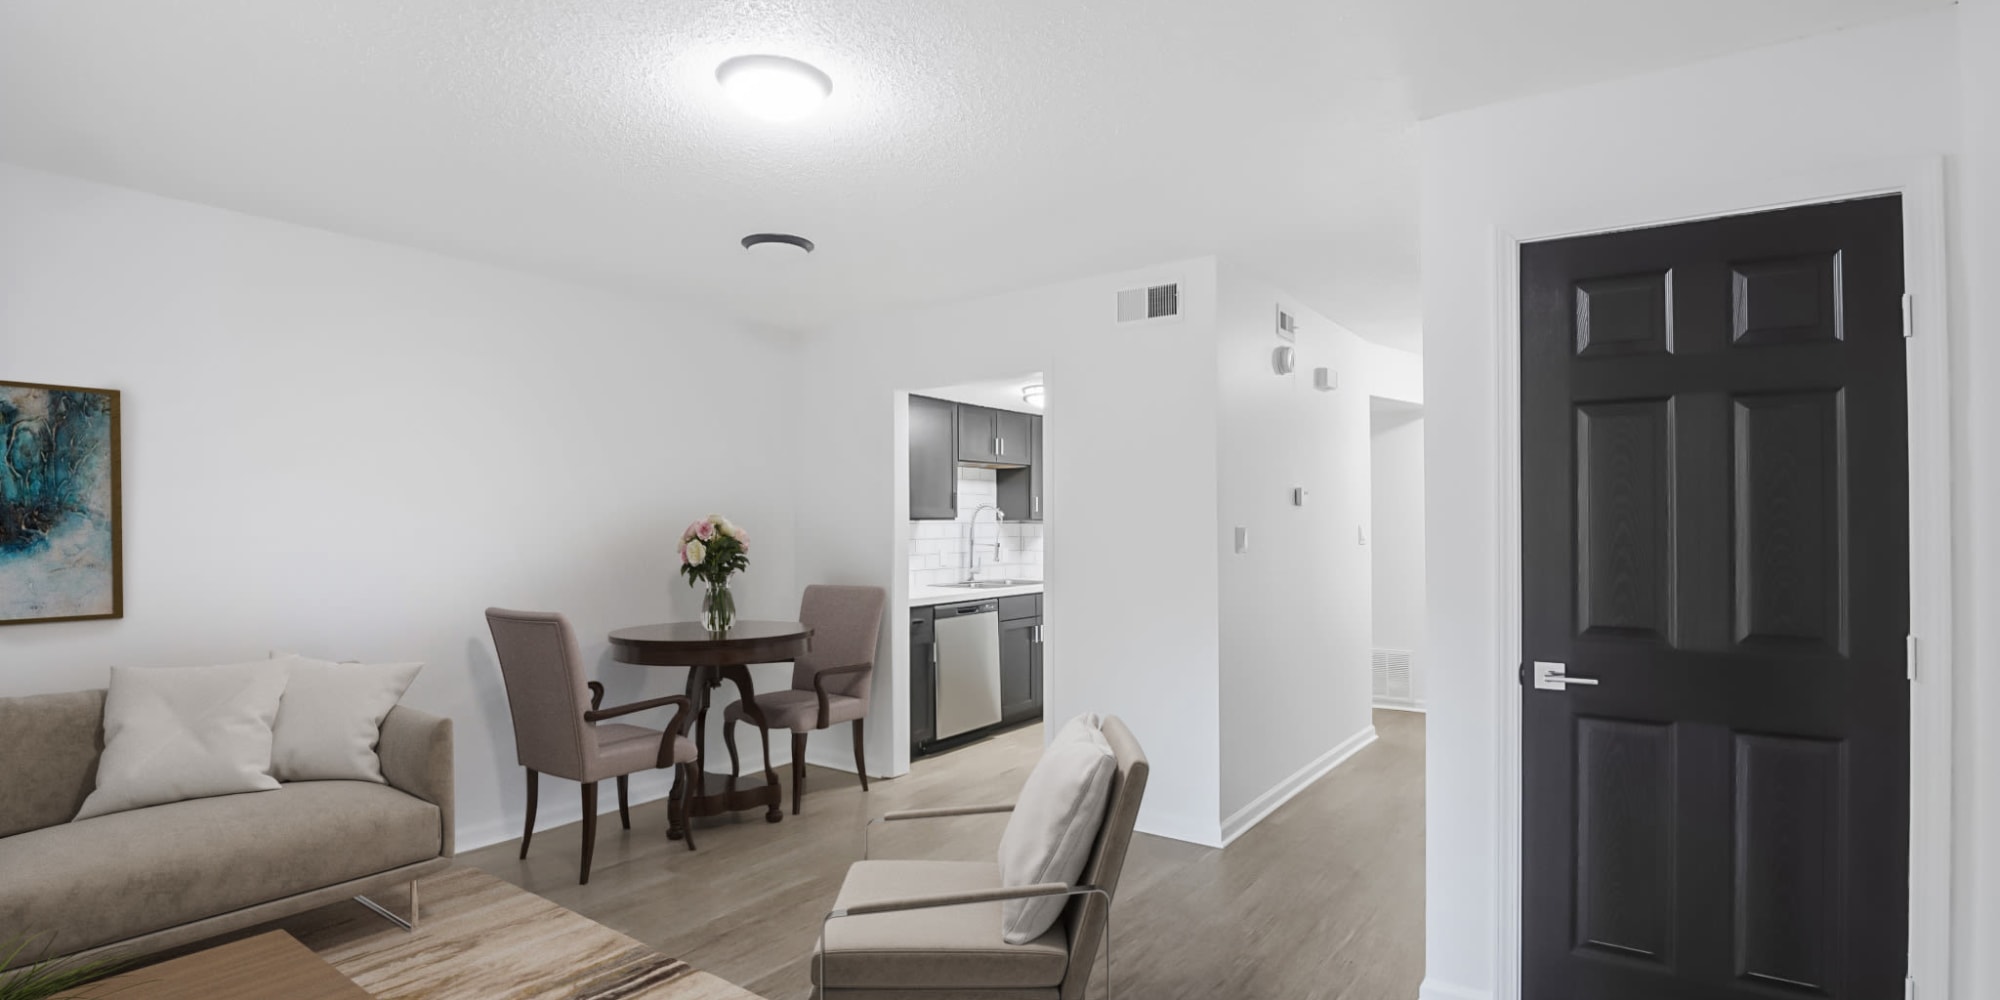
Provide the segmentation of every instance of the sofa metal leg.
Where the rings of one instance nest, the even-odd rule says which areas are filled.
[[[354,900],[377,915],[408,932],[414,932],[419,921],[420,913],[418,882],[413,879],[409,885],[409,915],[407,919],[397,915],[367,896],[354,896]]]

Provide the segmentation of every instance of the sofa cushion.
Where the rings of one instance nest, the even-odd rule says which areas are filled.
[[[203,797],[276,789],[279,781],[270,776],[273,723],[286,682],[286,660],[200,667],[140,669],[113,667],[103,717],[105,748],[98,766],[96,787],[76,815],[78,820],[141,807]]]
[[[1062,727],[1026,780],[1000,840],[998,859],[1003,885],[1013,888],[1044,883],[1075,884],[1084,871],[1104,818],[1118,761],[1092,716],[1081,716]],[[1054,925],[1070,902],[1069,897],[1043,896],[1003,903],[1004,939],[1017,945],[1035,939]]]
[[[383,784],[330,781],[288,784],[272,791],[197,799],[111,814],[0,838],[0,927],[17,934],[52,934],[49,954],[66,954],[437,857],[442,844],[439,808]]]
[[[376,750],[382,721],[415,679],[421,663],[345,664],[294,656],[288,661],[288,679],[272,728],[271,775],[280,781],[345,780],[384,781]]]
[[[1025,945],[1010,945],[1001,938],[1001,904],[995,902],[865,915],[832,920],[826,927],[826,984],[832,988],[880,988],[933,990],[1055,987],[1060,984],[1068,968],[1067,930],[1057,925]],[[984,862],[898,860],[859,862],[851,866],[834,905],[838,909],[874,901],[999,888],[999,866]],[[815,962],[814,981],[821,976]]]
[[[101,724],[105,694],[103,689],[0,699],[0,760],[7,770],[0,780],[0,838],[70,821],[93,789],[101,746]]]

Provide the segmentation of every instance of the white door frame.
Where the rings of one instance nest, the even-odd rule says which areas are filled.
[[[1504,596],[1496,645],[1505,686],[1495,756],[1500,797],[1496,852],[1496,1000],[1519,1000],[1521,989],[1521,695],[1515,672],[1522,661],[1519,388],[1519,248],[1526,242],[1654,226],[1881,194],[1901,194],[1906,290],[1914,296],[1914,338],[1908,342],[1910,573],[1911,629],[1920,655],[1916,680],[1911,686],[1911,781],[1909,970],[1926,997],[1945,998],[1949,988],[1951,926],[1952,640],[1951,461],[1944,176],[1942,158],[1926,157],[1857,164],[1810,174],[1771,178],[1741,178],[1695,189],[1636,192],[1618,204],[1568,208],[1495,226],[1493,243],[1499,361],[1495,444],[1500,457],[1499,592]]]

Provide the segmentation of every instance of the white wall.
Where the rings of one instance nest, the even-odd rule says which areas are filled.
[[[1213,362],[1219,387],[1218,526],[1214,540],[1220,567],[1223,837],[1231,839],[1372,737],[1370,651],[1370,558],[1359,533],[1370,522],[1369,389],[1382,351],[1267,282],[1224,261]],[[1299,318],[1295,371],[1285,377],[1273,372],[1275,310],[1280,304]],[[1325,365],[1338,373],[1338,390],[1316,390],[1312,370]],[[1248,552],[1234,552],[1234,528],[1250,529]],[[1305,507],[1294,506],[1291,491],[1297,485],[1309,491]]]
[[[1467,1000],[1495,991],[1501,965],[1494,948],[1500,923],[1515,917],[1495,910],[1503,859],[1497,849],[1496,727],[1506,698],[1515,697],[1514,669],[1498,648],[1503,604],[1497,580],[1501,475],[1495,411],[1499,374],[1494,281],[1496,232],[1525,226],[1576,232],[1626,223],[1634,197],[1699,213],[1707,194],[1739,180],[1811,173],[1838,165],[1954,152],[1962,131],[1959,92],[1988,87],[1978,101],[1990,124],[1994,81],[1991,69],[1959,74],[1959,52],[1987,61],[2000,46],[1988,0],[1981,0],[1980,27],[1960,38],[1961,12],[1949,11],[1816,38],[1670,71],[1453,115],[1425,123],[1423,192],[1427,426],[1429,646],[1427,997]],[[1977,551],[1962,568],[1957,618],[1968,633],[1996,602],[1990,511],[1996,509],[1995,415],[1960,392],[1955,430],[1962,456],[1955,528]],[[1958,728],[1960,879],[1992,888],[1993,743],[1963,717]],[[2000,932],[1988,893],[1961,906],[1986,917],[1955,927],[1956,997],[2000,996],[1988,945]],[[1962,635],[1957,672],[1971,706],[1975,675],[1993,667],[1995,634],[1985,625],[1983,635]],[[1954,351],[1987,375],[2000,374],[1990,339],[1971,337],[1963,318],[1954,323]],[[1992,198],[2000,161],[1988,159],[1975,185]],[[1995,282],[1988,278],[1978,322],[1990,334]],[[1984,266],[1993,264],[1990,224],[1983,228]]]
[[[893,609],[907,597],[907,426],[903,395],[911,390],[1043,371],[1047,383],[1046,598],[1045,712],[1056,720],[1087,710],[1121,715],[1148,750],[1154,770],[1140,824],[1148,832],[1206,843],[1217,842],[1216,566],[1209,526],[1215,523],[1214,261],[1206,258],[849,321],[815,333],[801,348],[796,392],[802,418],[796,429],[799,580],[866,583],[891,588]],[[869,751],[872,766],[896,774],[908,768],[908,636],[898,613],[885,639],[871,720]],[[1181,280],[1183,314],[1178,320],[1123,326],[1113,323],[1116,290]],[[1160,491],[1135,511],[1128,484],[1170,469],[1186,487]],[[822,739],[808,749],[813,761],[852,768],[846,749]]]
[[[680,691],[684,673],[611,663],[603,636],[615,626],[693,616],[699,601],[673,574],[674,540],[692,517],[722,510],[753,531],[753,566],[737,588],[744,614],[780,616],[796,609],[787,353],[736,322],[477,264],[0,165],[0,377],[123,390],[125,619],[0,628],[0,695],[102,687],[109,665],[185,665],[261,658],[274,648],[344,659],[425,661],[407,703],[455,718],[460,847],[517,836],[522,794],[502,686],[481,612],[488,605],[564,610],[575,619],[588,659],[616,702]],[[544,826],[575,819],[577,795],[544,788]],[[665,794],[658,775],[635,780],[639,799]],[[696,378],[698,364],[728,373]]]
[[[1953,997],[1971,998],[2000,996],[2000,915],[2000,728],[1992,724],[2000,715],[2000,622],[1992,612],[2000,603],[2000,528],[1993,515],[2000,507],[2000,398],[1990,388],[2000,383],[2000,57],[2000,0],[1963,0],[1957,9],[1962,137],[1962,152],[1952,169],[1955,226],[1952,231],[1954,344],[1955,461],[1956,615],[1958,642],[1954,777],[1955,782]]]
[[[1412,708],[1423,706],[1425,608],[1424,521],[1424,428],[1422,408],[1383,400],[1371,412],[1371,530],[1369,540],[1372,588],[1372,647],[1410,651],[1410,701],[1392,703]]]

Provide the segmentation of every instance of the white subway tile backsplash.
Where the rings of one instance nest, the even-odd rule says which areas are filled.
[[[914,521],[909,524],[910,581],[913,586],[948,584],[962,580],[966,577],[966,536],[973,514],[980,505],[997,503],[997,481],[994,469],[960,468],[959,473],[959,515],[956,521]],[[978,519],[975,552],[980,578],[1043,579],[1043,524],[1000,522],[997,531],[991,512],[981,512]],[[994,545],[997,537],[1000,547],[996,556]]]

